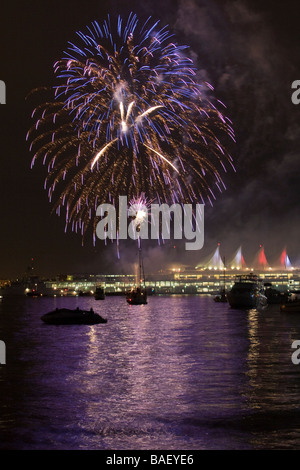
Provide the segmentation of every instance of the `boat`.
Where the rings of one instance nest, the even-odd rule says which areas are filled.
[[[43,294],[39,292],[34,289],[31,290],[27,292],[26,291],[26,296],[29,297],[42,297],[43,295]]]
[[[131,305],[138,305],[147,304],[147,292],[145,289],[138,287],[133,289],[127,293],[126,298],[127,302]]]
[[[139,277],[140,285],[132,289],[128,292],[127,291],[126,298],[127,302],[131,305],[140,305],[147,304],[147,291],[145,287],[145,279],[143,262],[141,245],[140,243],[139,250]]]
[[[78,296],[83,297],[89,297],[93,295],[93,292],[91,291],[81,291],[81,289],[78,293]]]
[[[105,298],[105,292],[103,287],[96,287],[95,295],[94,296],[95,300],[104,300]]]
[[[225,258],[224,256],[223,265],[224,266],[223,273],[223,287],[219,294],[214,298],[215,303],[216,302],[220,302],[227,303],[228,299],[227,301],[226,286],[226,281],[225,272],[226,268],[225,263]]]
[[[61,325],[78,324],[92,325],[94,324],[107,323],[107,320],[103,318],[98,314],[94,312],[92,308],[88,311],[82,310],[77,307],[75,310],[65,308],[59,309],[57,308],[53,311],[46,314],[42,315],[41,319],[44,323],[49,324]]]
[[[217,302],[221,302],[226,303],[228,301],[227,298],[226,292],[224,288],[220,293],[221,294],[219,294],[214,297],[214,301]]]
[[[265,295],[267,299],[267,303],[270,304],[283,304],[287,302],[289,297],[289,293],[279,291],[279,290],[273,288],[271,283],[266,283],[268,284],[265,284],[266,289],[265,290]]]
[[[267,298],[264,294],[264,287],[262,281],[255,274],[251,273],[252,274],[247,274],[236,276],[236,280],[231,290],[227,293],[228,302],[232,308],[258,308],[263,307],[267,305]]]

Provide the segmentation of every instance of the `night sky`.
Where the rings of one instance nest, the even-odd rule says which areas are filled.
[[[91,236],[83,247],[80,236],[64,230],[64,219],[51,214],[51,206],[43,187],[46,169],[40,162],[30,169],[31,156],[25,136],[32,122],[30,117],[32,108],[26,97],[33,88],[54,84],[52,64],[62,56],[68,41],[75,40],[75,32],[82,29],[93,20],[101,22],[107,14],[127,16],[133,10],[143,22],[150,14],[175,34],[177,43],[189,45],[188,53],[197,64],[199,77],[207,80],[215,87],[215,96],[227,105],[226,115],[232,120],[237,142],[231,150],[237,172],[230,170],[223,177],[228,189],[219,195],[213,207],[205,206],[205,247],[200,252],[185,252],[181,245],[169,243],[160,247],[156,243],[145,246],[145,266],[158,269],[176,262],[195,266],[221,243],[221,252],[228,260],[242,244],[246,261],[250,264],[260,244],[264,245],[267,258],[271,264],[286,245],[292,264],[300,262],[300,107],[291,102],[292,82],[300,78],[300,40],[299,29],[300,5],[298,1],[287,0],[283,2],[266,1],[160,0],[137,1],[105,0],[80,2],[74,1],[31,1],[29,2],[1,2],[1,58],[0,79],[6,81],[6,104],[0,106],[0,189],[1,193],[0,278],[13,278],[24,274],[33,256],[37,272],[43,276],[75,272],[128,272],[135,252],[133,244],[124,242],[121,246],[121,259],[117,259],[115,243],[106,247],[99,241],[93,246]]]

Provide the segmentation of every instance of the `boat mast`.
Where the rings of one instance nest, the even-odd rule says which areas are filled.
[[[225,263],[225,255],[223,258],[223,276],[224,290],[224,294],[226,291],[226,285],[225,270],[226,270]]]
[[[144,266],[143,261],[142,250],[141,237],[139,240],[139,281],[142,286],[143,283],[145,288],[145,279]]]

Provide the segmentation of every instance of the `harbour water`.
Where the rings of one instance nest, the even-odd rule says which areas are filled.
[[[228,304],[214,303],[212,296],[151,296],[147,305],[130,307],[123,297],[108,297],[102,302],[89,297],[26,298],[22,297],[4,298],[0,303],[0,339],[6,343],[6,364],[0,366],[0,449],[141,450],[288,449],[300,449],[300,366],[292,363],[292,342],[300,339],[300,316],[280,313],[278,305],[269,306],[263,311],[244,311],[231,309]],[[91,309],[108,319],[106,324],[92,326],[80,325],[58,326],[44,324],[40,319],[41,315],[58,307]]]

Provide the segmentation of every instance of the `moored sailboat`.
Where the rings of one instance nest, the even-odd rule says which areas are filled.
[[[214,299],[215,302],[221,302],[225,303],[227,302],[226,285],[226,279],[225,272],[226,268],[225,263],[225,258],[224,256],[223,265],[223,287],[220,292]]]
[[[135,219],[133,223],[137,237],[138,241],[139,265],[139,277],[138,282],[136,287],[127,292],[126,297],[127,302],[131,305],[138,305],[147,304],[147,291],[145,285],[145,278],[143,261],[142,252],[142,246],[141,225],[145,226],[147,222],[147,201],[143,193],[140,198],[135,199],[131,201],[131,207],[135,213]]]
[[[103,287],[102,286],[98,286],[97,288],[96,286],[96,290],[94,296],[95,300],[104,300],[105,298],[105,291]]]
[[[139,285],[128,292],[127,291],[126,298],[127,302],[131,305],[138,305],[147,304],[147,291],[145,287],[145,279],[143,262],[141,245],[140,244],[139,251]]]

